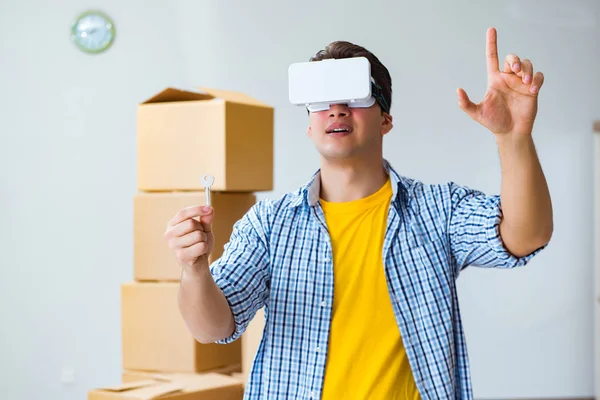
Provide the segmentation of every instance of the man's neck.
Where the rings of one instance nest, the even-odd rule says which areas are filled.
[[[323,200],[331,202],[344,202],[356,200],[366,197],[378,191],[385,183],[388,177],[383,165],[383,159],[379,157],[372,159],[354,160],[350,161],[326,160],[321,160],[321,170],[320,175],[321,183],[320,196]]]

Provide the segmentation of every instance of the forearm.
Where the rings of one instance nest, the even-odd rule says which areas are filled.
[[[516,256],[523,256],[529,254],[549,242],[553,229],[553,216],[551,199],[545,177],[540,164],[531,135],[517,134],[505,134],[496,136],[501,162],[502,175],[501,198],[503,219],[500,225],[500,233],[504,244],[509,251]]]
[[[183,268],[178,296],[178,303],[180,311],[192,335],[201,343],[212,343],[228,336],[234,332],[235,325],[232,313],[228,303],[220,288],[215,283],[207,267],[196,271]]]

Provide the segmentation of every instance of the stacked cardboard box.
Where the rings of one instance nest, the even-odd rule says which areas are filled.
[[[118,385],[91,390],[88,394],[88,400],[206,400],[239,400],[243,398],[243,387],[240,381],[229,376],[213,373],[205,373],[203,374],[156,374],[147,376],[144,380],[136,379],[130,380]],[[128,378],[124,375],[124,379]]]
[[[122,325],[122,361],[124,385],[90,391],[89,398],[134,398],[147,392],[173,395],[183,399],[205,398],[191,395],[203,388],[219,398],[238,399],[235,387],[242,387],[262,334],[262,313],[253,320],[252,327],[241,339],[230,344],[201,344],[193,338],[179,312],[177,298],[181,269],[163,237],[167,223],[179,210],[189,206],[207,204],[201,176],[212,175],[215,179],[211,191],[211,204],[215,211],[213,226],[215,244],[209,263],[219,258],[236,222],[245,214],[256,201],[255,192],[273,190],[273,135],[274,109],[242,93],[202,88],[198,91],[167,88],[138,106],[138,189],[133,199],[134,221],[134,280],[121,285]]]

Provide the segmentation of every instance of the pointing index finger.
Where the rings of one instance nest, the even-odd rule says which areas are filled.
[[[487,32],[486,45],[486,60],[488,75],[499,72],[498,52],[497,47],[497,33],[495,28],[490,27]]]

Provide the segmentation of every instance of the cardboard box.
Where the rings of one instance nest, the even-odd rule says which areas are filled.
[[[225,367],[234,364],[241,364],[241,344],[238,340],[229,344],[202,344],[196,341],[190,333],[178,309],[177,296],[179,282],[164,282],[146,283],[132,282],[121,284],[122,308],[122,367],[126,370],[177,372],[203,372]]]
[[[189,206],[206,204],[204,192],[175,192],[153,193],[139,192],[134,197],[134,279],[138,281],[179,281],[181,276],[181,269],[176,260],[175,255],[168,245],[163,236],[168,222],[179,210]],[[251,193],[235,193],[211,192],[211,202],[215,212],[213,223],[213,229],[215,240],[213,251],[208,259],[212,262],[222,255],[224,245],[229,241],[234,223],[241,219],[256,201],[256,196]]]
[[[185,375],[169,375],[161,374],[147,380],[131,382],[115,386],[95,389],[88,392],[88,400],[150,400],[154,399],[169,400],[241,400],[243,396],[243,385],[234,378],[218,374],[209,373],[207,374]]]
[[[145,371],[131,370],[124,370],[122,373],[122,382],[125,383],[133,382],[143,380],[151,379],[159,375],[170,376],[177,375],[181,375],[178,373],[152,372]],[[235,374],[241,374],[241,364],[236,364],[216,369],[205,372],[206,373],[214,373],[222,375],[232,376]]]
[[[230,365],[225,367],[219,368],[210,371],[208,372],[212,372],[230,376],[235,373],[241,373],[242,369],[242,368],[241,364],[236,364],[234,365]]]
[[[247,95],[231,91],[202,88],[198,90],[182,90],[174,88],[166,88],[138,106],[137,136],[138,144],[138,189],[145,191],[188,190],[202,190],[201,176],[208,174],[215,176],[213,191],[267,191],[273,189],[273,176],[274,108],[267,105]]]
[[[238,380],[245,386],[247,383],[247,378],[243,373],[239,372],[233,372],[230,376]]]

